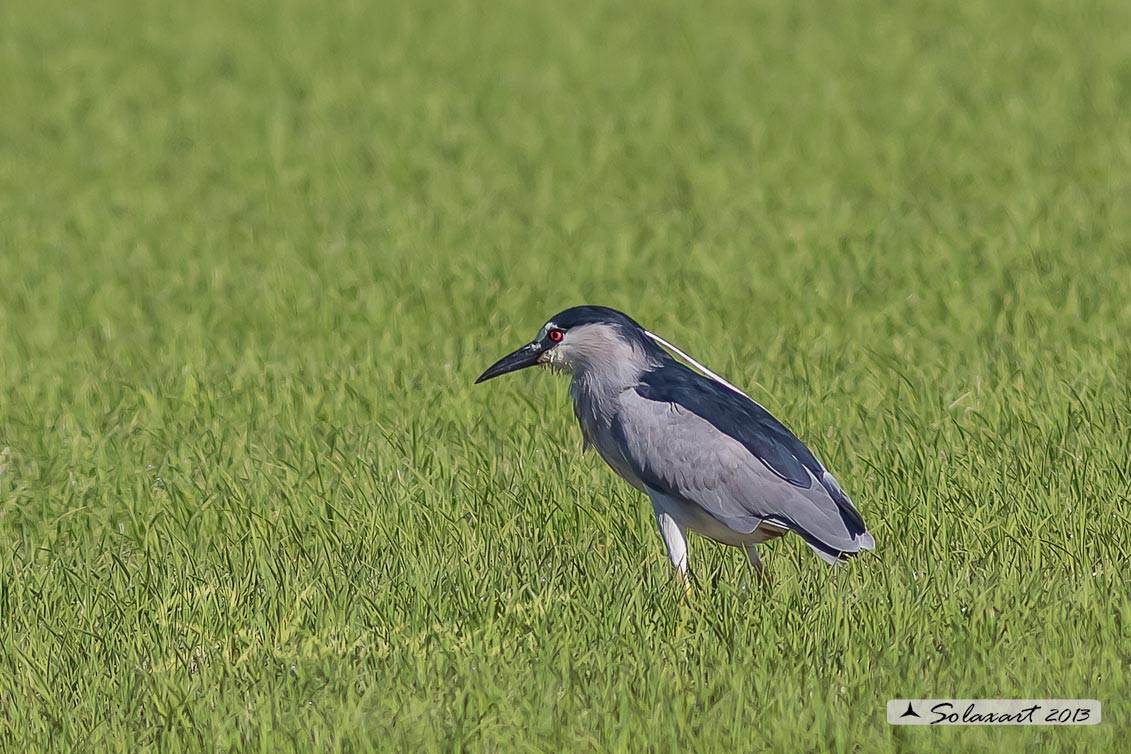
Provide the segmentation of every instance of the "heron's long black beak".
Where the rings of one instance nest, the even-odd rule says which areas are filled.
[[[484,373],[479,376],[475,384],[500,376],[504,374],[533,366],[538,363],[543,350],[537,342],[532,342],[505,356],[487,369]]]

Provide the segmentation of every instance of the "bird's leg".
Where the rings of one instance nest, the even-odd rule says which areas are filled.
[[[752,543],[748,543],[742,546],[745,553],[755,572],[755,579],[763,589],[770,587],[770,578],[757,552],[756,545]]]
[[[691,593],[691,586],[688,573],[688,549],[685,527],[678,523],[670,513],[657,507],[656,512],[656,518],[658,527],[673,566],[677,571],[683,583],[685,594],[690,597]]]

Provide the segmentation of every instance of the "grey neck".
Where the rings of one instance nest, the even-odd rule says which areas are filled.
[[[608,425],[617,410],[617,402],[621,394],[639,384],[642,374],[659,364],[656,357],[629,341],[616,337],[602,338],[604,334],[590,331],[586,343],[588,347],[572,349],[570,369],[572,373],[570,391],[576,413],[586,432]]]

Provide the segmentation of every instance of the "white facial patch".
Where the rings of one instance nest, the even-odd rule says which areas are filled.
[[[561,354],[554,347],[540,354],[538,362],[540,366],[548,366],[559,372],[562,368]],[[553,321],[548,321],[539,331],[534,342],[540,342],[544,340],[551,329],[559,329]]]
[[[547,334],[550,329],[559,329],[553,321],[548,321],[540,330],[536,338],[537,341],[540,341],[545,338]]]

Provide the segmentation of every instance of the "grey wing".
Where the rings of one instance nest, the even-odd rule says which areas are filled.
[[[696,505],[723,524],[741,534],[752,533],[762,522],[795,531],[828,563],[875,545],[870,534],[850,531],[841,510],[824,485],[813,479],[807,488],[792,483],[774,472],[745,446],[679,404],[649,400],[630,391],[622,397],[622,408],[614,420],[614,429],[628,465],[647,487]]]

